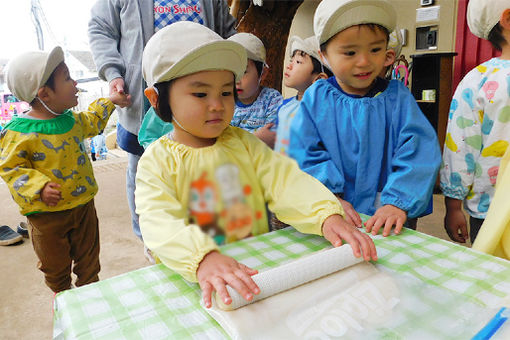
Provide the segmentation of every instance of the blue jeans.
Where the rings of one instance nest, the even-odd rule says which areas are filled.
[[[126,179],[127,198],[132,220],[132,226],[134,234],[139,238],[142,239],[139,223],[139,217],[136,213],[135,198],[135,193],[136,185],[135,181],[138,163],[140,156],[134,154],[128,153],[128,165]]]

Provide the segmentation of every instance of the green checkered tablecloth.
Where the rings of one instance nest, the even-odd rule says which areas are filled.
[[[226,333],[205,311],[200,305],[200,290],[197,284],[191,284],[163,265],[159,264],[134,271],[92,284],[57,294],[54,306],[54,339],[164,339],[173,338],[214,339],[227,339]],[[384,238],[380,236],[373,237],[380,257],[376,265],[381,270],[425,283],[430,287],[442,287],[441,291],[452,292],[452,297],[436,296],[436,301],[461,296],[467,301],[493,308],[500,306],[502,300],[510,294],[510,262],[414,231],[406,229],[401,235],[394,235]],[[222,251],[249,266],[261,270],[275,266],[329,246],[329,242],[318,236],[301,234],[291,227],[224,246]],[[401,334],[407,334],[406,338],[412,338],[413,330],[403,324]],[[428,295],[430,301],[424,301],[422,296],[417,303],[433,303],[433,292]],[[430,334],[441,333],[441,322],[437,329]],[[410,311],[417,309],[411,302]],[[451,301],[461,308],[462,303]],[[455,314],[459,312],[453,309],[449,312]]]

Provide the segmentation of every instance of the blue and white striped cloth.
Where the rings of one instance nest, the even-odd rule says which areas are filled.
[[[200,24],[204,24],[201,5],[199,0],[154,0],[154,33],[165,27],[175,22],[182,21],[186,21],[195,22]]]

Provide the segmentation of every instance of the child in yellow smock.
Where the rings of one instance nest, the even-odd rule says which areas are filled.
[[[202,290],[205,307],[211,307],[211,292],[215,289],[225,304],[231,304],[231,299],[226,290],[227,283],[249,301],[260,291],[251,277],[256,271],[221,253],[218,245],[269,232],[266,203],[279,219],[303,232],[323,235],[335,246],[341,245],[343,240],[351,245],[356,256],[363,254],[365,260],[376,259],[376,249],[370,237],[345,221],[342,208],[335,196],[319,182],[299,169],[294,161],[274,152],[255,136],[245,130],[230,126],[235,106],[235,83],[245,72],[247,60],[245,49],[238,43],[225,40],[204,26],[189,22],[177,22],[157,32],[146,45],[143,57],[143,75],[148,85],[145,94],[161,119],[174,124],[174,130],[151,144],[140,159],[137,173],[135,198],[144,242],[161,261],[189,281],[198,282]]]

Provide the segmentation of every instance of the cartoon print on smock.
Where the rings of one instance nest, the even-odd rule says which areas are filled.
[[[219,185],[224,205],[224,209],[221,216],[224,218],[224,223],[227,243],[239,240],[251,236],[251,234],[254,218],[252,209],[245,201],[245,195],[251,194],[251,187],[247,185],[243,189],[239,174],[239,168],[233,164],[225,164],[216,169],[215,175]]]
[[[497,89],[498,89],[499,85],[498,82],[494,81],[488,81],[483,84],[482,89],[485,93],[486,95],[486,99],[490,102],[488,103],[493,103],[492,99],[493,99]]]
[[[208,173],[204,171],[201,176],[190,184],[190,198],[189,205],[190,223],[199,225],[204,232],[214,239],[215,242],[220,245],[225,243],[225,236],[223,231],[218,224],[218,214],[216,213],[217,195],[214,183],[206,179]]]
[[[499,166],[494,166],[488,169],[489,180],[493,186],[496,184],[497,177],[499,170]]]
[[[26,203],[31,203],[29,198],[19,193],[19,190],[24,187],[27,183],[29,179],[29,177],[27,174],[23,174],[14,182],[13,187],[19,197],[23,199],[25,202]]]
[[[49,212],[67,210],[87,203],[94,197],[98,189],[94,178],[92,166],[87,154],[83,139],[96,134],[103,128],[109,115],[115,108],[114,104],[107,100],[102,98],[90,104],[88,110],[84,112],[75,112],[68,110],[54,119],[48,120],[35,120],[22,117],[12,120],[0,134],[0,174],[9,185],[9,189],[20,209],[20,214],[27,215],[39,212]],[[60,185],[61,199],[56,206],[49,206],[40,199],[40,192],[47,182],[54,182]]]
[[[65,176],[61,169],[51,169],[52,174],[57,178],[65,182],[70,179],[70,180],[74,180],[76,175],[79,175],[79,172],[75,170],[72,170],[67,174]],[[86,150],[82,142],[77,136],[73,136],[72,139],[78,145],[78,149],[81,154],[77,159],[77,165],[82,166],[86,164],[85,154]],[[70,146],[69,142],[65,139],[60,146],[56,147],[50,141],[46,139],[41,139],[42,143],[46,148],[54,150],[57,154],[61,150],[65,151],[65,146]],[[82,185],[76,185],[72,191],[71,189],[71,194],[73,197],[77,197],[87,192],[87,188]],[[92,186],[96,184],[87,176],[86,178],[88,183]],[[44,153],[40,153],[44,156],[44,160],[45,157]],[[66,158],[66,156],[63,157]]]

